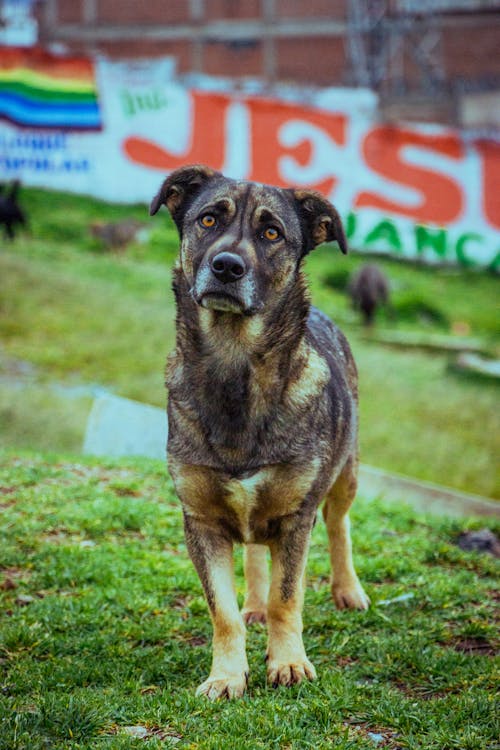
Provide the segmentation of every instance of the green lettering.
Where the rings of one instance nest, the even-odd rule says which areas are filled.
[[[157,110],[167,107],[168,101],[164,93],[158,90],[154,92],[154,97],[153,101],[154,103],[154,108]]]
[[[142,105],[143,103],[143,109],[146,111],[150,111],[154,110],[153,97],[153,96],[150,92],[146,92],[144,95]]]
[[[418,224],[415,228],[416,244],[417,254],[423,254],[426,248],[431,248],[436,254],[442,258],[445,258],[447,253],[447,232],[443,229],[433,229]]]
[[[121,90],[121,96],[124,113],[127,116],[132,116],[136,113],[135,109],[134,102],[132,95],[126,90]]]
[[[168,99],[161,90],[154,90],[138,93],[132,93],[124,89],[121,94],[123,109],[126,116],[130,117],[142,112],[156,111],[168,107]]]
[[[392,248],[400,253],[402,250],[402,244],[397,230],[394,224],[388,220],[384,220],[375,226],[368,234],[365,239],[364,244],[375,244],[384,240]]]
[[[500,270],[500,251],[498,251],[496,255],[488,266],[488,269],[492,271],[496,272]]]
[[[353,212],[349,212],[347,216],[345,229],[347,238],[350,239],[354,236],[357,226],[357,217]]]
[[[457,258],[460,264],[469,267],[477,265],[477,263],[470,257],[466,255],[465,247],[470,241],[482,243],[483,241],[482,236],[475,233],[466,233],[458,238],[455,249]]]

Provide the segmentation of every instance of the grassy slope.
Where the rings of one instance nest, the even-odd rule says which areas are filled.
[[[0,444],[77,451],[88,409],[88,398],[69,402],[43,389],[43,381],[52,378],[69,382],[99,382],[120,394],[159,405],[164,405],[163,372],[165,353],[172,346],[174,313],[169,268],[177,243],[175,231],[165,215],[149,222],[144,207],[115,207],[79,197],[27,189],[23,201],[31,207],[32,234],[0,252],[0,272],[3,287],[0,302],[0,333],[4,343],[3,356],[31,361],[39,368],[33,389],[25,389],[21,400],[11,386],[0,383],[0,414],[3,425]],[[344,258],[331,247],[316,250],[307,262],[315,302],[340,323],[354,347],[360,372],[361,392],[361,460],[381,467],[490,496],[500,496],[499,478],[495,468],[499,429],[496,386],[461,378],[446,371],[447,360],[444,356],[389,350],[361,338],[358,320],[349,309],[345,295],[326,286],[325,279],[339,270],[351,271],[363,261],[357,256]],[[396,321],[381,318],[381,325],[402,330],[442,332],[459,323],[494,349],[500,342],[496,310],[498,280],[488,275],[420,269],[383,261],[395,289],[394,298],[400,312]],[[96,219],[114,219],[130,215],[144,220],[153,230],[146,245],[135,244],[123,255],[105,254],[87,232],[89,222]],[[411,315],[412,300],[437,310],[442,322],[425,323]]]
[[[496,631],[494,617],[498,563],[488,556],[462,552],[451,543],[462,529],[476,527],[473,522],[423,518],[402,507],[358,501],[353,515],[354,543],[358,570],[374,605],[367,613],[337,612],[329,597],[325,530],[321,522],[315,527],[309,563],[305,615],[305,644],[320,676],[316,683],[276,691],[265,686],[265,633],[259,626],[249,631],[248,646],[251,675],[248,696],[240,702],[210,704],[194,697],[194,689],[209,670],[210,625],[200,586],[184,547],[180,512],[162,463],[144,460],[104,462],[35,454],[6,454],[0,460],[2,522],[0,528],[0,750],[85,750],[176,746],[189,749],[230,750],[329,748],[360,750],[376,747],[372,734],[383,736],[378,747],[430,750],[492,750],[500,733],[494,699]],[[130,726],[144,728],[146,739],[134,739],[125,733]],[[241,556],[238,551],[236,568],[240,601],[242,595]],[[384,606],[383,601],[408,593],[412,598]]]
[[[500,450],[500,413],[498,409],[498,384],[459,377],[447,370],[449,355],[387,349],[361,336],[357,318],[351,311],[345,294],[331,289],[320,282],[340,266],[352,273],[367,258],[331,256],[331,248],[323,247],[311,256],[308,266],[315,303],[337,320],[347,334],[356,357],[360,375],[361,457],[366,463],[467,491],[500,498],[500,479],[496,457]],[[383,314],[379,316],[379,329],[415,332],[428,332],[429,336],[447,334],[454,328],[469,330],[469,336],[483,341],[485,347],[498,354],[500,342],[500,307],[498,301],[499,279],[490,275],[472,274],[457,270],[427,269],[385,260],[376,260],[391,281],[396,314],[394,320]],[[433,309],[445,322],[434,323],[411,316],[411,302]]]

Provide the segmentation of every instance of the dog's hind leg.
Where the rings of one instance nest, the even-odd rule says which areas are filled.
[[[367,609],[370,602],[357,576],[352,559],[352,548],[350,530],[350,522],[348,511],[355,497],[357,488],[356,461],[351,457],[327,494],[323,507],[323,515],[327,528],[332,569],[332,576],[331,589],[333,598],[338,608]]]
[[[233,545],[223,533],[219,532],[185,514],[184,524],[188,551],[202,583],[213,623],[212,666],[209,677],[198,687],[197,695],[204,695],[213,700],[220,698],[234,698],[242,696],[246,689],[248,678],[248,665],[245,647],[245,627],[238,607],[235,588],[233,566]]]
[[[267,547],[255,544],[247,544],[244,548],[244,568],[247,590],[242,613],[244,620],[247,624],[260,623],[265,623],[267,615],[267,605],[269,590],[269,576],[267,556]]]

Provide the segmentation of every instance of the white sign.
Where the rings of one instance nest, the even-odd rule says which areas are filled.
[[[52,130],[22,128],[0,120],[0,171],[3,179],[20,177],[24,183],[89,194],[114,202],[149,202],[167,173],[187,163],[205,163],[231,176],[285,186],[309,186],[328,196],[343,215],[352,247],[366,251],[383,252],[430,262],[496,267],[500,264],[500,141],[482,139],[468,140],[460,131],[438,126],[399,126],[379,124],[366,92],[330,90],[318,98],[322,106],[308,107],[288,101],[251,96],[236,96],[186,88],[172,79],[172,60],[128,64],[100,61],[95,67],[98,96],[98,116],[86,87],[76,107],[77,94],[67,99],[68,116],[77,126]],[[2,109],[2,80],[0,67],[0,117]],[[84,131],[85,123],[93,123],[94,130]],[[46,117],[54,117],[58,111],[50,111]]]

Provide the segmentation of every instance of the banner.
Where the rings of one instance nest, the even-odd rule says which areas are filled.
[[[309,107],[292,101],[185,88],[173,79],[172,59],[114,63],[107,61],[68,61],[36,57],[6,63],[0,50],[0,181],[18,177],[26,184],[84,193],[115,202],[149,202],[167,172],[188,163],[205,163],[233,177],[284,186],[312,187],[329,197],[343,216],[351,246],[358,250],[389,253],[426,262],[497,268],[500,264],[500,141],[470,138],[458,130],[436,125],[395,126],[379,123],[368,92],[339,89],[320,92]]]
[[[0,51],[0,117],[16,125],[34,127],[66,128],[92,130],[100,129],[101,125],[93,67],[89,60],[78,58],[61,59],[39,50],[16,49],[4,48]]]

